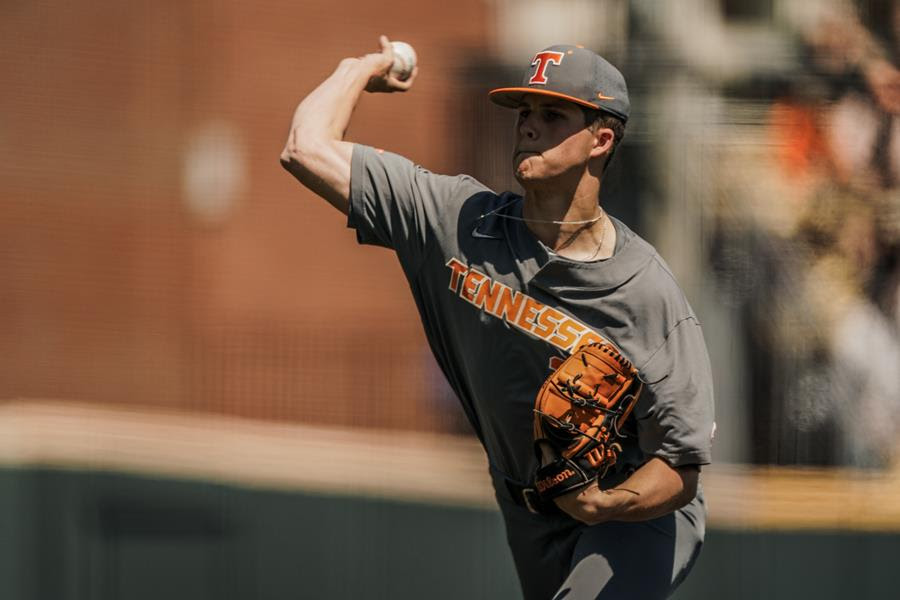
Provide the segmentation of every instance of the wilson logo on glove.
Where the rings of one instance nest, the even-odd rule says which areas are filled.
[[[538,491],[542,493],[553,487],[562,483],[567,479],[576,475],[575,470],[567,469],[562,472],[557,474],[557,475],[536,481],[535,486]]]

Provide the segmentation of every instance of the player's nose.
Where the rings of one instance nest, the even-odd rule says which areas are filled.
[[[536,127],[534,126],[533,117],[530,115],[520,119],[517,125],[517,129],[520,136],[530,139],[536,139],[538,135]]]

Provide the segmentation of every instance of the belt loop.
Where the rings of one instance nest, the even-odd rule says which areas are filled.
[[[539,515],[546,514],[537,508],[542,505],[536,490],[532,488],[525,488],[521,490],[521,495],[526,508],[533,514]]]
[[[505,480],[507,488],[515,503],[524,507],[533,514],[540,515],[545,513],[538,508],[543,506],[535,488],[524,487],[516,483],[509,479]]]

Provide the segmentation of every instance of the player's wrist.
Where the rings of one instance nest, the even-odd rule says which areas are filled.
[[[602,494],[595,482],[587,486],[560,496],[552,500],[558,508],[576,520],[589,525],[595,524],[606,520],[605,515],[606,510],[604,501],[597,496]]]
[[[602,490],[595,485],[585,489],[579,496],[578,500],[581,507],[581,513],[587,518],[583,519],[590,524],[596,524],[609,521],[615,521],[633,509],[637,496],[635,492],[621,488],[614,488]]]
[[[371,53],[363,56],[359,59],[360,67],[365,70],[368,75],[386,75],[391,65],[391,60],[382,53]]]
[[[379,73],[379,65],[370,58],[373,54],[360,57],[352,57],[343,59],[338,65],[337,72],[344,77],[352,80],[361,84],[367,83],[371,78]]]

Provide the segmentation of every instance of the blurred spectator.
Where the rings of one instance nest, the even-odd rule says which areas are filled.
[[[802,67],[772,101],[767,128],[769,155],[749,157],[752,164],[740,165],[759,177],[758,189],[721,199],[711,258],[722,285],[742,308],[752,379],[754,458],[757,462],[850,465],[868,467],[887,466],[897,449],[894,433],[900,424],[900,315],[898,308],[898,253],[900,249],[900,71],[896,68],[900,4],[871,2],[866,13],[839,6],[823,13],[801,30]],[[861,16],[877,14],[890,25],[877,34],[864,25]],[[745,213],[729,203],[749,199]]]

